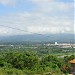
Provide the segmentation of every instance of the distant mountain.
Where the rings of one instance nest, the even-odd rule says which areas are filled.
[[[36,42],[56,42],[54,41],[61,42],[75,42],[74,38],[75,40],[74,35],[75,34],[29,34],[27,35],[21,35],[7,36],[0,36],[0,42],[23,42],[27,41]]]

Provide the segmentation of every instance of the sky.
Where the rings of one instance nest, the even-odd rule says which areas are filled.
[[[74,28],[75,30],[74,24],[75,20],[74,22],[74,0],[0,0],[0,36],[7,35],[16,35],[31,34],[53,34],[66,33],[70,33],[74,34]]]

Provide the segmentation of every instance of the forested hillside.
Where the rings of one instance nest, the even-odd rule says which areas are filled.
[[[67,54],[63,52],[62,54],[60,51],[60,49],[56,48],[51,48],[50,51],[46,46],[45,49],[42,45],[42,47],[35,49],[35,48],[33,49],[28,47],[27,49],[26,47],[26,51],[24,48],[18,47],[20,48],[16,47],[15,48],[7,47],[0,47],[0,75],[61,75],[65,74],[65,75],[69,73],[70,73],[70,65],[69,61],[73,59],[74,57],[75,59],[75,56],[71,54],[74,52],[70,52],[70,55],[67,55]],[[52,49],[52,52],[51,50]]]

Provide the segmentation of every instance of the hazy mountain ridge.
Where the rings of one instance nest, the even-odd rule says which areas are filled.
[[[44,41],[49,42],[47,41],[52,42],[56,42],[54,41],[61,42],[75,42],[74,38],[75,39],[74,35],[75,36],[74,34],[29,34],[31,35],[28,34],[26,35],[21,35],[7,36],[0,36],[0,42],[15,42],[13,41],[17,42],[21,42],[24,41],[22,42],[26,41],[37,42],[44,42],[42,41],[46,42]]]

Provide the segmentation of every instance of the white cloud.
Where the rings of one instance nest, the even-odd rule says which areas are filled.
[[[29,0],[35,3],[46,3],[54,1],[55,0]]]
[[[74,33],[74,28],[73,13],[72,15],[73,10],[71,13],[71,9],[73,9],[73,5],[72,3],[68,3],[60,2],[61,3],[54,1],[56,0],[29,0],[31,1],[37,5],[39,7],[35,8],[37,9],[31,12],[23,11],[25,12],[16,13],[4,16],[5,17],[0,17],[0,24],[3,25],[10,27],[11,27],[15,28],[20,29],[25,31],[21,31],[5,27],[3,28],[5,29],[0,28],[0,29],[4,31],[4,30],[8,32],[6,34],[11,35],[20,34],[36,33],[41,34],[39,33],[43,34],[48,33],[48,34],[51,33],[55,34],[53,33]],[[5,4],[8,4],[12,1],[10,0],[10,1],[8,0],[8,3]],[[1,30],[0,35],[1,33],[1,31],[3,35],[4,34],[6,33],[3,33]],[[0,0],[0,4],[1,2],[2,0]],[[4,0],[5,1],[7,0]],[[73,16],[70,16],[71,15]]]
[[[31,1],[39,6],[39,7],[46,8],[50,9],[51,8],[55,10],[59,9],[63,10],[67,10],[72,8],[74,5],[74,3],[69,3],[71,2],[67,3],[61,2],[54,0],[29,0]]]
[[[6,28],[2,27],[0,27],[0,35],[4,35],[7,34],[8,30]]]
[[[0,24],[10,27],[12,27],[18,29],[23,30],[25,31],[21,31],[9,28],[6,27],[6,30],[7,28],[9,32],[6,34],[14,34],[12,35],[17,34],[21,34],[32,33],[36,33],[40,34],[41,32],[41,34],[50,33],[73,33],[74,32],[73,27],[74,27],[73,23],[73,19],[72,21],[69,17],[66,17],[68,16],[62,17],[61,18],[57,16],[58,17],[53,18],[55,17],[45,16],[44,14],[38,13],[32,13],[34,12],[31,13],[27,12],[29,13],[25,12],[23,13],[18,13],[6,16],[7,17],[1,17],[0,22]]]
[[[37,26],[33,27],[35,26],[30,26],[29,28],[28,26],[28,31],[31,32],[32,30],[32,33],[39,33],[44,34],[48,34],[53,33],[51,34],[62,33],[67,33],[71,31],[71,28],[67,27],[63,28],[64,27],[53,27],[49,26],[51,27],[47,26],[49,27],[45,26],[47,27],[43,26],[45,27],[41,26]]]
[[[0,0],[0,4],[7,6],[6,5],[14,6],[16,4],[16,0]]]

